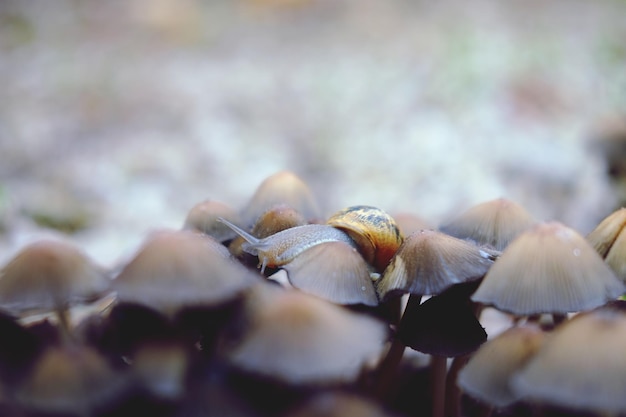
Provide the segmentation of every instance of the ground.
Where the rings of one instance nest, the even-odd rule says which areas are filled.
[[[428,220],[435,227],[471,205],[501,196],[518,201],[540,220],[559,220],[585,234],[618,205],[603,159],[593,151],[595,138],[626,114],[626,2],[618,0],[520,1],[499,2],[340,0],[140,0],[86,1],[4,0],[0,5],[0,259],[2,263],[28,241],[63,231],[103,265],[114,266],[130,256],[151,229],[180,227],[188,210],[199,201],[212,198],[241,209],[264,177],[283,169],[293,170],[310,184],[327,215],[349,204],[373,204],[391,212],[410,211]]]

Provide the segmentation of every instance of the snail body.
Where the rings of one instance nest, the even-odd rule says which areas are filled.
[[[258,238],[228,221],[224,219],[219,219],[247,241],[242,247],[243,251],[258,256],[262,274],[266,267],[278,267],[288,264],[297,256],[311,247],[327,242],[345,242],[359,251],[367,263],[371,264],[379,273],[383,270],[404,239],[393,218],[384,211],[374,207],[366,206],[353,206],[339,211],[330,217],[327,224],[309,224],[289,228],[264,238]]]
[[[310,224],[289,228],[265,238],[260,239],[252,235],[230,222],[224,219],[219,220],[229,227],[247,241],[242,247],[245,252],[258,256],[261,267],[261,273],[264,273],[266,267],[275,267],[282,266],[290,262],[301,253],[314,246],[326,242],[332,242],[341,241],[349,244],[354,247],[355,243],[353,239],[344,232],[329,225],[317,224]]]

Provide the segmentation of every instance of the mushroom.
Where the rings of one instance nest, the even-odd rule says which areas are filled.
[[[352,246],[344,242],[338,241],[324,243],[311,247],[296,257],[289,263],[284,266],[290,283],[296,288],[303,291],[320,297],[335,303],[345,305],[362,304],[368,306],[378,306],[378,299],[374,285],[371,277],[372,271],[358,251]]]
[[[320,211],[317,201],[309,187],[305,182],[294,173],[290,171],[280,171],[267,178],[260,184],[252,197],[242,212],[242,218],[246,228],[251,227],[262,214],[276,205],[281,204],[286,204],[302,214],[305,219],[309,222],[320,218]]]
[[[626,354],[626,314],[618,309],[608,308],[601,308],[596,310],[579,314],[556,329],[537,352],[512,379],[512,386],[515,394],[526,399],[577,410],[592,411],[614,415],[626,413]]]
[[[120,397],[127,388],[126,376],[113,370],[103,358],[93,349],[78,345],[53,346],[44,351],[33,366],[32,371],[16,389],[15,397],[18,402],[27,409],[59,413],[67,413],[75,415],[89,415],[97,410],[101,410],[112,405],[113,400]]]
[[[114,280],[113,285],[119,301],[143,304],[166,314],[172,316],[184,307],[221,305],[236,298],[247,288],[257,281],[258,276],[233,259],[225,247],[210,237],[196,232],[163,230],[153,233],[143,244]]]
[[[286,290],[276,286],[262,285],[254,287],[247,296],[239,333],[236,337],[231,337],[225,352],[230,363],[243,370],[297,386],[321,384],[329,384],[354,381],[367,363],[378,358],[387,335],[386,326],[377,319],[350,311],[342,307],[299,291]]]
[[[538,326],[529,323],[510,328],[487,342],[478,349],[460,372],[457,382],[461,389],[471,396],[490,406],[501,408],[508,407],[521,398],[511,387],[511,379],[515,372],[519,371],[543,344],[545,333]]]
[[[100,297],[110,290],[110,279],[104,269],[96,265],[91,259],[72,244],[66,242],[53,240],[41,240],[28,245],[17,253],[0,272],[0,307],[12,313],[20,315],[36,311],[54,312],[58,320],[60,329],[66,340],[69,340],[71,333],[67,315],[70,306],[91,301]]]
[[[520,316],[526,316],[546,313],[553,314],[555,321],[559,321],[559,315],[591,309],[619,296],[625,291],[624,284],[619,280],[585,239],[574,230],[558,222],[540,223],[523,233],[510,244],[490,269],[472,297],[474,301],[493,306],[501,310]]]
[[[440,232],[429,230],[423,230],[408,237],[401,246],[377,283],[378,292],[382,301],[406,292],[410,294],[404,313],[398,327],[410,331],[410,326],[405,323],[405,317],[410,317],[413,310],[419,308],[422,295],[437,295],[457,284],[467,283],[481,279],[494,262],[499,252],[489,249],[479,247],[471,242],[452,237]],[[387,354],[379,366],[380,373],[376,385],[376,395],[382,398],[386,396],[397,367],[402,358],[405,346],[400,337],[394,337]],[[443,390],[441,383],[445,383],[446,362],[445,357],[434,355],[432,359],[434,389]],[[433,414],[438,415],[443,412],[443,394],[435,399]]]
[[[624,229],[626,225],[626,208],[620,208],[612,213],[600,222],[593,231],[590,232],[586,237],[589,242],[621,280],[626,283],[626,233]]]
[[[392,414],[383,409],[380,405],[368,398],[352,393],[336,391],[326,391],[312,396],[289,411],[283,417],[385,417],[392,417]]]
[[[501,251],[516,237],[536,223],[533,217],[520,205],[510,200],[503,198],[498,198],[474,206],[440,228],[441,231],[461,239],[471,239],[479,245],[486,245]]]
[[[213,200],[205,200],[193,206],[188,213],[183,224],[183,230],[188,230],[197,231],[208,235],[220,242],[227,242],[233,239],[237,236],[230,228],[217,220],[219,217],[224,218],[234,223],[238,223],[241,221],[238,213],[231,207],[221,202]]]

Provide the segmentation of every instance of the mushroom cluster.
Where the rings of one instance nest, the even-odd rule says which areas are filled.
[[[39,416],[294,416],[298,415],[385,416],[401,415],[472,416],[495,407],[496,412],[521,407],[556,407],[575,414],[581,411],[626,413],[623,397],[626,368],[622,357],[626,318],[623,307],[616,299],[625,292],[622,242],[623,210],[606,219],[587,239],[559,222],[538,222],[515,202],[499,199],[479,204],[438,229],[431,228],[414,213],[398,213],[399,222],[382,209],[365,205],[346,207],[325,218],[310,188],[295,174],[284,170],[263,181],[246,206],[239,210],[210,199],[191,207],[179,230],[154,230],[123,263],[106,270],[69,241],[43,240],[22,248],[0,271],[0,415]],[[512,328],[492,335],[483,312],[498,310]],[[583,380],[576,380],[579,367]]]

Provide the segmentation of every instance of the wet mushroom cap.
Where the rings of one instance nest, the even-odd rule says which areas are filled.
[[[441,231],[461,239],[470,239],[481,245],[487,245],[501,251],[516,237],[537,222],[521,205],[507,199],[500,198],[475,205],[447,224],[441,227]]]
[[[110,280],[104,269],[98,266],[82,252],[72,244],[61,241],[49,240],[41,240],[28,245],[20,251],[0,272],[0,306],[4,309],[17,314],[31,310],[57,310],[73,304],[92,300],[106,293],[110,286]]]
[[[623,311],[612,309],[600,309],[580,314],[557,328],[527,364],[512,380],[512,386],[517,395],[550,404],[564,406],[570,408],[600,412],[621,414],[626,412],[626,315]]]
[[[380,354],[387,336],[387,328],[383,323],[368,316],[352,312],[342,307],[296,290],[287,290],[277,287],[258,286],[250,293],[245,311],[247,323],[240,340],[226,352],[230,362],[239,368],[295,385],[354,381],[366,362],[377,358]]]
[[[566,313],[592,309],[620,296],[625,290],[624,285],[603,261],[598,254],[583,237],[574,230],[556,221],[537,225],[523,233],[510,244],[490,269],[472,297],[474,301],[493,306],[503,311],[519,315],[527,315],[547,313]]]
[[[468,394],[488,404],[498,407],[506,407],[521,399],[511,388],[510,381],[515,372],[522,368],[543,343],[545,334],[538,326],[530,325],[522,325],[507,330],[487,342],[478,349],[461,371],[458,378],[458,384]]]
[[[439,294],[453,285],[482,278],[493,263],[499,252],[481,248],[470,242],[456,238],[440,232],[431,230],[422,230],[409,236],[398,250],[385,270],[381,278],[377,283],[377,290],[382,301],[398,293],[408,293],[425,295]]]
[[[244,290],[255,283],[259,277],[232,258],[226,247],[208,236],[189,231],[160,231],[154,233],[147,239],[134,256],[115,279],[113,285],[119,301],[143,304],[166,313],[170,313],[183,307],[206,306],[216,306],[232,300]]]
[[[362,304],[370,306],[378,306],[378,299],[371,275],[370,267],[354,247],[344,242],[326,242],[312,247],[300,254],[283,267],[287,272],[289,282],[296,288],[338,304],[346,305],[351,304]]]

